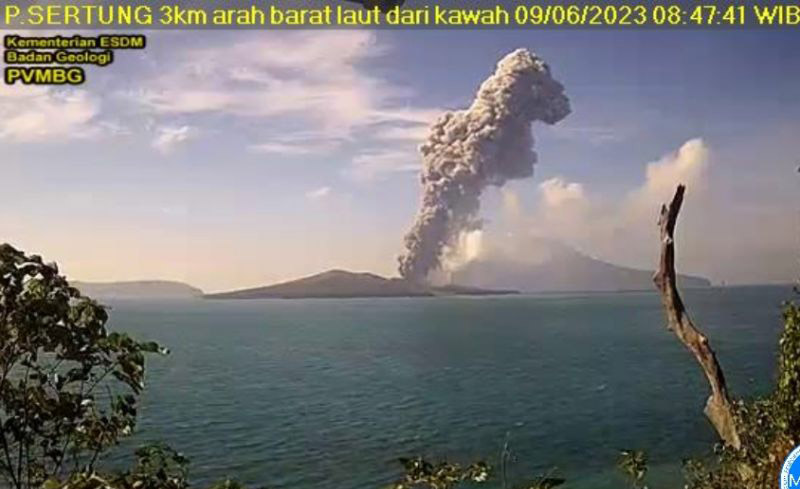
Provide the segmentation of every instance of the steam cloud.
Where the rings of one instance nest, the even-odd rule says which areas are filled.
[[[562,85],[551,76],[549,66],[527,49],[518,49],[504,57],[498,64],[495,73],[482,83],[472,104],[468,109],[445,113],[432,126],[427,140],[419,147],[424,162],[421,173],[422,195],[421,206],[411,229],[405,237],[406,252],[399,257],[399,274],[408,280],[423,281],[431,271],[440,268],[444,249],[457,245],[461,233],[480,229],[481,223],[477,216],[480,206],[480,195],[488,185],[502,186],[509,180],[531,177],[537,156],[533,148],[532,123],[537,120],[553,125],[570,114],[570,105]]]

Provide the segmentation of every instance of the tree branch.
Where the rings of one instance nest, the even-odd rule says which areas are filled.
[[[704,410],[706,416],[711,422],[720,437],[725,443],[738,449],[741,445],[723,371],[718,362],[715,353],[710,346],[707,337],[695,327],[687,312],[677,289],[675,265],[674,232],[677,219],[683,201],[685,185],[679,185],[669,206],[662,205],[659,221],[661,244],[661,250],[659,268],[654,277],[654,282],[660,293],[668,324],[668,329],[672,330],[678,338],[692,353],[702,369],[708,381],[711,391]]]

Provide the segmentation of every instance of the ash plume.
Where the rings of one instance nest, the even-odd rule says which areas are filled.
[[[399,274],[407,280],[424,281],[430,272],[440,268],[445,249],[456,245],[461,233],[479,229],[481,224],[478,215],[481,194],[488,185],[502,186],[509,180],[531,177],[537,156],[533,148],[532,123],[537,120],[553,125],[570,114],[570,105],[562,85],[552,77],[548,65],[527,49],[517,49],[500,60],[494,73],[482,83],[469,109],[444,113],[432,126],[428,138],[419,148],[423,161],[421,173],[422,195],[421,204],[414,223],[405,237],[406,252],[399,257]]]

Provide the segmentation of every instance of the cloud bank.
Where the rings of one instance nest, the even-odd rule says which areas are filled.
[[[532,208],[525,210],[519,192],[504,188],[502,198],[502,219],[480,236],[480,252],[471,251],[475,260],[501,257],[523,263],[535,263],[539,256],[536,250],[530,249],[531,238],[551,239],[569,245],[590,256],[617,264],[652,270],[658,254],[657,215],[661,204],[668,201],[679,183],[687,184],[687,197],[678,227],[678,266],[684,272],[704,275],[718,282],[743,283],[766,282],[789,282],[795,277],[797,258],[796,214],[791,207],[774,213],[768,220],[746,204],[724,199],[719,195],[721,183],[712,177],[711,167],[725,165],[714,157],[714,152],[704,140],[697,138],[686,141],[675,151],[647,164],[641,183],[616,197],[594,192],[590,183],[571,182],[562,177],[553,177],[538,184]]]
[[[97,135],[102,131],[102,127],[97,121],[101,108],[100,101],[85,90],[59,90],[50,87],[0,84],[0,138],[20,143],[33,143],[47,141],[57,141],[88,138]]]
[[[200,36],[215,42],[187,42],[167,33],[152,34],[169,42],[155,43],[137,58],[129,53],[120,69],[91,72],[92,83],[78,89],[14,86],[0,86],[0,139],[23,144],[124,135],[142,138],[156,153],[171,154],[179,146],[189,146],[200,133],[206,138],[221,137],[220,126],[241,131],[243,150],[271,157],[293,158],[333,154],[349,144],[351,153],[341,155],[344,176],[358,182],[378,180],[406,169],[393,164],[399,151],[411,156],[422,132],[440,111],[431,108],[410,106],[407,101],[414,93],[371,70],[372,62],[386,56],[391,46],[378,42],[375,33],[362,30],[344,31],[317,31],[216,33]],[[108,120],[120,121],[113,127]]]

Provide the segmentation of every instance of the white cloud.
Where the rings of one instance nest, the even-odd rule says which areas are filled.
[[[262,142],[250,145],[248,149],[252,152],[256,153],[290,155],[307,155],[320,154],[333,151],[342,143],[343,139],[334,137],[327,137],[326,135],[308,131],[299,132],[275,135]]]
[[[218,111],[245,117],[270,117],[289,114],[298,114],[313,120],[315,124],[331,131],[338,130],[345,133],[356,124],[363,123],[386,99],[391,90],[382,80],[366,75],[357,64],[381,52],[375,44],[373,34],[365,31],[327,31],[323,32],[291,32],[247,34],[230,44],[190,49],[180,53],[180,61],[145,84],[144,103],[157,113],[182,114]]]
[[[380,143],[386,151],[406,147],[410,141],[421,141],[429,124],[441,111],[408,106],[409,90],[370,73],[364,65],[387,52],[387,47],[377,43],[374,33],[360,30],[303,32],[299,31],[274,33],[264,32],[239,34],[226,44],[177,49],[158,64],[163,66],[141,84],[142,88],[130,98],[156,117],[172,116],[193,117],[194,125],[203,116],[222,115],[241,119],[255,141],[247,147],[252,152],[289,155],[320,154],[337,150],[345,143],[356,140],[363,146]],[[259,136],[259,126],[271,128],[271,134]],[[269,126],[263,121],[275,121]]]
[[[578,202],[585,202],[586,200],[582,184],[578,183],[569,183],[560,177],[555,177],[542,182],[539,186],[545,207],[560,207]]]
[[[33,142],[87,138],[95,136],[103,131],[103,126],[95,121],[100,111],[100,101],[83,90],[59,90],[49,87],[21,85],[0,85],[0,138],[18,142]]]
[[[405,126],[387,127],[376,130],[373,134],[377,139],[388,141],[412,141],[417,143],[421,143],[426,138],[429,131],[429,125],[424,123],[420,123],[415,125]]]
[[[728,167],[715,162],[716,158],[703,139],[691,139],[674,151],[647,165],[641,183],[615,196],[592,194],[590,186],[557,177],[540,183],[534,208],[526,213],[517,194],[506,188],[503,193],[505,228],[488,227],[483,237],[485,249],[503,253],[520,262],[530,262],[537,250],[530,247],[530,236],[553,239],[564,242],[589,255],[614,263],[647,269],[655,267],[658,250],[657,218],[660,206],[671,198],[679,182],[687,185],[686,201],[678,224],[678,267],[683,271],[733,283],[792,281],[796,278],[797,237],[796,232],[796,206],[755,208],[744,199],[740,201],[721,190]]]
[[[696,138],[686,142],[675,152],[665,156],[659,160],[648,164],[646,168],[646,177],[645,184],[639,192],[640,197],[663,200],[670,196],[678,183],[699,184],[703,182],[703,173],[708,165],[710,152],[708,147],[702,139]]]
[[[660,205],[668,200],[679,183],[685,184],[691,189],[686,201],[697,202],[705,198],[704,170],[709,162],[709,149],[701,139],[692,139],[683,144],[679,149],[647,165],[644,180],[641,184],[616,198],[601,199],[587,194],[584,185],[555,178],[542,183],[540,187],[541,199],[531,222],[538,233],[568,242],[590,253],[600,255],[618,263],[643,266],[652,262],[657,230],[654,224]]]
[[[196,136],[196,130],[189,126],[184,125],[180,126],[161,126],[156,129],[156,135],[152,143],[152,147],[163,154],[168,154],[172,152],[179,146],[187,142]]]
[[[417,148],[427,137],[432,123],[442,112],[438,110],[405,108],[397,111],[382,111],[380,116],[395,121],[391,124],[381,124],[370,133],[369,137],[377,144],[381,145],[381,150],[372,149],[364,151],[352,158],[349,167],[344,171],[347,177],[363,183],[379,181],[393,174],[419,171],[421,164],[421,157]]]
[[[247,148],[252,152],[256,153],[269,154],[292,155],[307,155],[320,153],[324,151],[324,146],[303,145],[298,143],[291,143],[276,141],[266,142],[251,145]]]
[[[575,126],[570,124],[569,119],[562,124],[544,127],[541,131],[552,134],[556,138],[568,141],[587,142],[593,145],[599,145],[622,142],[629,136],[631,131],[610,126],[589,125]]]
[[[105,132],[110,126],[97,123],[96,119],[100,112],[100,101],[84,90],[72,89],[59,89],[52,87],[16,84],[12,85],[0,84],[0,139],[23,143],[88,138]],[[42,32],[20,30],[13,33],[20,35],[43,35]],[[0,53],[6,50],[0,47]]]
[[[315,201],[324,199],[330,196],[332,189],[328,186],[324,186],[313,190],[306,192],[305,196],[310,200]]]
[[[519,198],[510,190],[505,190],[503,198],[504,208],[512,233],[501,236],[489,234],[485,236],[490,248],[506,250],[521,261],[526,261],[531,251],[525,244],[529,236],[554,239],[573,246],[587,254],[619,264],[645,268],[653,266],[657,249],[656,218],[660,205],[669,199],[677,184],[682,183],[688,185],[687,208],[681,219],[682,226],[691,227],[692,238],[682,236],[681,249],[691,247],[700,258],[708,246],[697,241],[698,234],[705,234],[701,222],[709,218],[704,178],[710,157],[709,149],[701,139],[693,139],[685,143],[676,151],[648,164],[642,183],[615,197],[602,198],[589,192],[586,185],[557,177],[542,182],[538,187],[538,199],[529,214],[522,210]],[[696,261],[686,260],[682,264],[698,270]]]
[[[403,125],[405,127],[416,127],[420,129],[425,128],[426,130],[423,136],[427,134],[427,128],[446,111],[442,108],[429,108],[404,106],[398,107],[380,108],[373,111],[373,118],[374,122],[390,122]]]
[[[347,177],[359,182],[369,182],[383,179],[392,174],[419,171],[420,167],[420,162],[419,155],[412,151],[406,151],[389,149],[376,151],[366,152],[358,155],[353,158],[351,164],[344,172]]]

